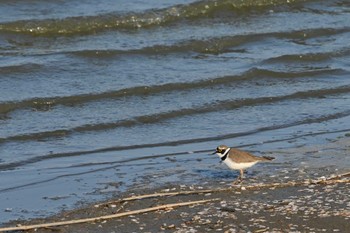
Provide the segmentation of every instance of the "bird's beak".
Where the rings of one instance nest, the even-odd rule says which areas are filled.
[[[216,151],[212,153],[210,154],[213,155],[217,153],[217,151]]]

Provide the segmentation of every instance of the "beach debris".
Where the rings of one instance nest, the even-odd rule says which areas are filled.
[[[168,225],[165,223],[163,223],[160,228],[162,230],[164,230],[175,229],[176,227],[174,224]]]
[[[0,231],[14,231],[49,227],[91,222],[96,222],[101,225],[109,219],[129,216],[128,220],[141,226],[142,221],[134,216],[138,214],[150,212],[161,215],[178,207],[185,206],[189,206],[193,208],[188,212],[182,212],[177,215],[183,218],[183,223],[168,222],[158,227],[164,230],[171,229],[177,232],[200,232],[199,229],[208,229],[207,231],[215,231],[220,229],[220,232],[230,232],[231,228],[235,232],[246,231],[250,229],[256,229],[251,232],[278,232],[278,228],[271,227],[276,225],[276,219],[289,221],[297,216],[300,220],[300,224],[291,223],[288,227],[290,232],[297,231],[302,228],[306,231],[322,231],[321,227],[309,226],[308,223],[316,216],[319,218],[326,218],[338,216],[346,219],[350,218],[350,203],[349,198],[344,198],[344,191],[350,182],[350,172],[338,175],[334,175],[311,180],[310,179],[270,183],[260,183],[248,184],[244,186],[245,190],[244,195],[234,195],[243,190],[242,186],[211,189],[197,188],[193,186],[188,187],[189,191],[183,190],[173,192],[171,187],[167,192],[163,191],[158,193],[139,195],[134,195],[121,199],[95,205],[94,208],[105,208],[114,213],[113,214],[89,218],[63,221],[59,222],[4,228],[0,228]],[[226,192],[229,197],[234,196],[233,198],[223,199],[213,198],[190,202],[180,202],[169,204],[159,205],[152,207],[118,213],[127,203],[151,198],[159,203],[161,197],[165,198],[170,197],[177,200],[182,199],[174,196],[183,196],[198,195],[203,199],[209,194],[213,197],[218,197],[214,193]],[[289,187],[296,191],[282,198],[270,198],[273,193],[279,188],[284,188]],[[238,224],[237,220],[241,215],[250,216],[244,224]],[[259,199],[254,199],[246,198],[246,194],[260,195]],[[232,224],[224,224],[226,219],[230,219]],[[205,203],[203,206],[197,206]],[[116,212],[115,208],[119,208]],[[264,213],[263,217],[260,213]]]
[[[64,221],[47,223],[30,225],[23,225],[19,227],[8,227],[0,228],[0,232],[7,231],[13,231],[26,230],[51,227],[67,225],[82,223],[94,222],[99,221],[103,221],[109,219],[117,218],[138,214],[144,213],[161,210],[178,207],[185,206],[197,205],[206,203],[211,202],[218,201],[221,199],[207,199],[205,200],[193,201],[177,203],[167,204],[148,208],[114,214],[89,218],[80,219]]]

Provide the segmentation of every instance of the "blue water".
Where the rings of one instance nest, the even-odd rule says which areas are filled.
[[[291,169],[300,167],[300,160],[309,161],[302,153],[289,156],[276,153],[282,150],[325,143],[343,136],[350,130],[350,26],[350,6],[348,1],[219,0],[215,1],[93,1],[0,1],[0,222],[46,216],[62,210],[104,199],[135,188],[157,187],[170,183],[186,183],[193,184],[206,180],[230,180],[229,175],[218,175],[228,171],[218,164],[218,158],[207,155],[220,144],[240,147],[258,154],[271,153],[278,159],[274,164],[259,166],[253,170],[254,174],[266,178],[273,176],[274,169]],[[335,163],[331,169],[345,169],[349,164]],[[326,160],[320,160],[319,166],[325,166]]]

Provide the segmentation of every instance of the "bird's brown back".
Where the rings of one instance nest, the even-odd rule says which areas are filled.
[[[275,158],[270,157],[259,157],[251,154],[251,153],[240,150],[239,149],[231,148],[229,152],[229,153],[228,157],[235,162],[240,163],[246,163],[260,161],[269,161]]]

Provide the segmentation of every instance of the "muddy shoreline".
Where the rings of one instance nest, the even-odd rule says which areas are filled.
[[[123,217],[76,224],[42,228],[28,231],[43,232],[167,232],[328,232],[346,232],[350,227],[350,179],[349,175],[337,179],[335,175],[349,173],[349,155],[350,141],[348,135],[324,144],[285,149],[277,153],[287,156],[293,155],[293,160],[303,157],[299,166],[292,168],[287,167],[288,163],[282,164],[277,163],[269,165],[266,169],[272,166],[286,167],[285,169],[273,170],[266,175],[262,173],[254,174],[248,173],[247,177],[241,186],[232,186],[232,179],[225,176],[216,179],[204,180],[200,178],[200,174],[192,179],[198,179],[196,184],[167,183],[156,187],[151,186],[147,188],[136,186],[104,202],[80,205],[73,210],[65,211],[50,217],[27,220],[14,221],[4,224],[3,227],[10,227],[18,225],[29,225],[97,217],[137,210],[169,204],[215,199],[209,202],[193,205],[163,209],[140,214],[134,214]],[[187,194],[159,196],[137,200],[119,201],[126,197],[158,193],[167,194],[175,192],[183,192]],[[315,183],[316,180],[330,179],[334,181],[342,181],[330,183]],[[296,182],[296,185],[287,185],[291,182]],[[213,190],[209,192],[200,193],[204,190]],[[325,160],[330,160],[326,167]],[[276,186],[267,184],[281,184]]]
[[[37,219],[26,222],[13,222],[8,225],[26,225],[89,218],[142,209],[172,203],[182,203],[190,201],[207,200],[214,200],[207,203],[166,209],[140,214],[134,214],[124,217],[93,222],[35,229],[35,232],[51,232],[55,231],[62,232],[346,232],[350,227],[350,182],[325,184],[310,184],[285,187],[274,187],[248,188],[260,185],[247,182],[245,186],[230,188],[230,184],[221,184],[228,189],[217,192],[200,193],[172,196],[158,197],[127,201],[112,200],[107,203],[98,203],[71,211],[64,212],[55,216],[43,219]],[[201,191],[205,187],[197,186],[183,186],[166,187],[162,189],[137,191],[132,195],[138,195],[154,193],[164,193],[190,191]],[[338,180],[348,181],[349,175]],[[130,196],[130,192],[123,195]]]

